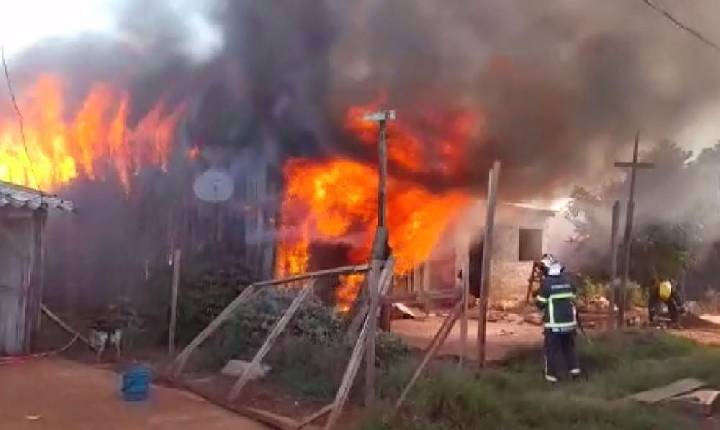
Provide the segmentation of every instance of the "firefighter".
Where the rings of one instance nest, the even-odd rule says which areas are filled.
[[[677,288],[673,286],[671,282],[666,280],[659,283],[649,290],[649,296],[648,310],[649,314],[649,321],[653,324],[660,309],[661,304],[666,304],[668,311],[668,315],[672,323],[673,324],[677,324],[682,310],[682,302]]]
[[[550,384],[558,381],[559,372],[563,359],[573,380],[581,375],[575,348],[575,338],[577,326],[577,312],[575,302],[575,289],[567,279],[564,273],[564,269],[560,263],[553,259],[544,260],[544,278],[536,299],[537,306],[544,312],[544,341],[545,363],[545,378]]]

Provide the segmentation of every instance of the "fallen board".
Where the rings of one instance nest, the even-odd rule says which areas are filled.
[[[691,378],[687,378],[676,381],[668,385],[651,389],[631,395],[629,399],[649,404],[653,404],[699,389],[706,385],[704,382]]]
[[[698,390],[670,399],[672,401],[683,405],[690,406],[692,410],[698,411],[707,416],[711,416],[716,408],[717,404],[720,399],[720,391],[707,389],[702,390]]]

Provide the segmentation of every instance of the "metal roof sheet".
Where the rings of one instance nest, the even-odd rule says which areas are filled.
[[[55,195],[47,194],[41,191],[26,187],[0,181],[0,207],[26,208],[31,210],[44,209],[58,209],[68,211],[74,211],[74,204],[68,200],[64,200]]]

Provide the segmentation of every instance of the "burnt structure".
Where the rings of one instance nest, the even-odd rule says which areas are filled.
[[[69,211],[73,209],[72,203],[36,190],[0,182],[0,258],[0,355],[9,355],[27,353],[31,349],[33,337],[39,328],[44,279],[43,273],[44,263],[44,228],[48,209],[59,209]]]

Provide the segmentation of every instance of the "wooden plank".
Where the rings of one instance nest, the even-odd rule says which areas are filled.
[[[361,325],[365,319],[369,305],[369,301],[364,301],[349,326],[346,338],[349,342],[354,342],[361,327]],[[381,280],[380,284],[387,287],[381,292],[381,296],[384,296],[389,288],[393,274],[394,264],[394,258],[391,256],[385,263],[385,265],[381,274]]]
[[[431,344],[427,350],[421,362],[416,369],[413,375],[403,390],[401,395],[396,402],[394,408],[393,415],[397,414],[411,389],[419,378],[429,362],[435,355],[439,349],[444,343],[458,318],[461,314],[463,310],[463,302],[459,300],[452,312],[447,317],[436,334]]]
[[[248,300],[256,290],[254,283],[245,288],[240,295],[233,300],[210,324],[194,338],[176,358],[173,363],[173,377],[178,378],[182,372],[191,354],[213,333],[221,326],[223,322],[231,316],[231,315],[240,305]]]
[[[335,403],[331,403],[324,406],[317,411],[301,419],[295,430],[299,430],[307,426],[313,422],[330,413],[333,409]]]
[[[228,401],[234,401],[238,396],[240,392],[249,381],[254,369],[258,368],[265,357],[279,336],[285,329],[290,321],[297,311],[302,303],[312,291],[316,280],[315,278],[309,280],[300,292],[292,302],[286,311],[274,326],[265,341],[241,376],[233,386],[228,396]]]
[[[456,253],[456,258],[460,258],[460,262],[459,266],[460,276],[459,283],[462,290],[461,294],[462,308],[460,327],[460,350],[459,365],[463,369],[467,350],[468,326],[469,289],[469,283],[468,279],[469,269],[469,248]]]
[[[354,347],[340,386],[336,394],[332,410],[324,428],[326,430],[332,430],[339,418],[352,386],[362,361],[362,357],[365,350],[370,318],[366,318]],[[389,287],[391,277],[387,277],[387,283],[381,285],[382,291],[386,291]],[[389,272],[392,273],[393,259],[391,258],[386,264],[386,268],[390,267]],[[377,313],[377,307],[369,309],[368,315],[373,315]]]
[[[477,340],[478,348],[478,365],[483,368],[485,364],[486,323],[489,295],[491,263],[492,259],[493,241],[495,211],[497,200],[497,190],[501,165],[499,161],[495,161],[489,175],[487,208],[485,222],[485,229],[483,241],[483,251],[481,279],[481,290],[479,307]]]
[[[652,404],[683,394],[696,390],[707,385],[703,382],[693,378],[686,378],[674,382],[670,384],[633,394],[629,398],[636,401]]]
[[[178,292],[180,276],[180,268],[182,251],[180,249],[176,249],[173,254],[173,273],[171,289],[171,303],[168,340],[168,353],[172,356],[175,352],[175,346],[176,328],[177,318]]]
[[[267,280],[253,283],[257,287],[276,285],[313,278],[333,275],[357,273],[365,272],[369,270],[369,264],[363,264],[361,265],[345,266],[336,268],[305,273],[284,278]]]
[[[610,245],[611,266],[610,264],[609,300],[610,304],[608,313],[609,317],[609,328],[613,328],[615,325],[614,310],[617,299],[617,258],[618,250],[617,237],[620,215],[620,203],[617,199],[613,205],[612,212]]]
[[[375,368],[376,354],[377,316],[376,312],[372,311],[367,314],[369,322],[368,326],[367,343],[365,361],[366,366],[365,377],[365,406],[370,407],[374,403],[375,397]],[[370,310],[378,308],[379,304],[380,288],[380,271],[384,261],[378,260],[373,260],[368,284],[370,295]]]

